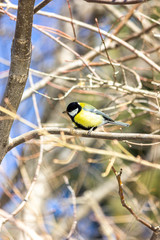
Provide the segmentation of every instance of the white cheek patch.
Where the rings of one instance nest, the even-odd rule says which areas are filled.
[[[79,109],[77,107],[75,110],[68,112],[69,115],[73,117],[74,116],[77,114]]]

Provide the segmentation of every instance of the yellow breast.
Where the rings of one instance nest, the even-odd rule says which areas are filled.
[[[98,115],[94,113],[87,111],[86,111],[82,109],[74,118],[75,123],[77,123],[85,127],[85,128],[89,128],[96,127],[103,123],[103,117],[100,115]]]

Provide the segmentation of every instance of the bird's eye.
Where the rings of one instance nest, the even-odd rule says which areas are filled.
[[[77,114],[79,109],[77,108],[67,113],[69,114],[69,115],[73,117],[74,116]]]

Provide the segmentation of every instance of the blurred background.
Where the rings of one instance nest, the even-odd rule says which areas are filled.
[[[118,126],[106,126],[100,131],[123,133],[136,133],[159,134],[160,128],[160,95],[160,74],[157,69],[160,62],[160,33],[159,28],[160,2],[155,0],[143,4],[119,6],[88,3],[82,0],[70,0],[71,14],[66,0],[54,0],[34,15],[32,38],[32,58],[28,81],[18,111],[18,115],[39,127],[66,127],[73,128],[71,121],[63,112],[71,101],[80,101],[89,103],[108,114],[113,119],[129,123],[131,127],[122,129]],[[44,239],[108,240],[123,239],[131,240],[138,239],[150,239],[152,234],[151,230],[140,223],[121,205],[116,178],[111,168],[112,164],[117,171],[123,168],[122,177],[125,199],[138,216],[143,218],[147,222],[157,226],[160,220],[159,214],[160,208],[160,192],[159,188],[160,174],[160,145],[156,142],[137,142],[96,139],[97,138],[65,137],[61,135],[51,135],[38,139],[29,141],[14,148],[6,155],[0,167],[0,207],[11,214],[17,210],[16,217],[32,229]],[[1,1],[0,6],[6,11],[0,12],[0,98],[2,98],[7,82],[10,64],[11,46],[15,28],[15,22],[14,18],[17,14],[17,1]],[[8,222],[3,227],[0,235],[0,239],[31,239],[23,232]],[[25,124],[15,119],[11,132],[10,138],[12,139],[33,129],[30,124]],[[23,202],[24,198],[28,199],[23,208],[18,212],[18,208]],[[53,98],[52,100],[34,92],[33,88],[39,92]],[[151,162],[150,167],[144,162]],[[76,145],[82,147],[77,151]],[[145,159],[142,163],[139,159]]]

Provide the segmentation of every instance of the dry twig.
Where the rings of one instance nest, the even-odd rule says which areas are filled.
[[[122,173],[122,169],[120,169],[120,173],[119,171],[118,173],[112,165],[112,169],[117,179],[119,188],[119,194],[122,206],[128,210],[135,218],[138,221],[154,232],[154,234],[152,235],[158,235],[159,231],[160,231],[160,227],[159,226],[155,227],[149,223],[144,219],[143,219],[137,215],[133,209],[127,204],[124,197],[123,188],[123,184],[121,178]],[[151,240],[153,240],[153,236],[152,236]]]

